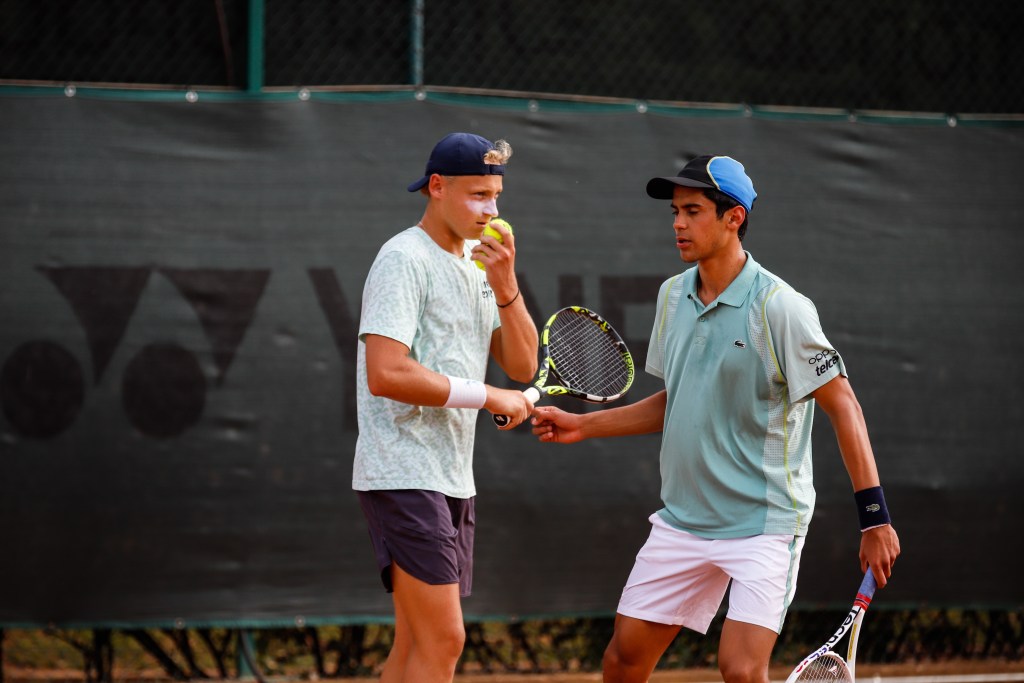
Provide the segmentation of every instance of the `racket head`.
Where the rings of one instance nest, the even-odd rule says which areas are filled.
[[[812,653],[800,663],[786,679],[786,683],[799,683],[817,681],[853,681],[856,662],[856,651],[862,623],[877,586],[871,569],[869,566],[858,589],[852,608],[837,631],[817,650]],[[832,649],[848,634],[846,659],[835,653]],[[842,668],[836,670],[834,660],[841,662]]]
[[[794,683],[854,683],[853,675],[846,662],[841,656],[831,651],[827,651],[805,666],[794,679]]]
[[[559,310],[549,318],[544,327],[541,338],[544,359],[535,387],[549,395],[569,395],[587,401],[598,403],[610,402],[622,397],[631,387],[635,372],[633,359],[623,339],[609,322],[595,312],[580,306],[570,306]]]
[[[598,314],[580,306],[568,306],[554,313],[545,323],[541,336],[541,346],[543,357],[534,386],[524,392],[533,404],[543,395],[567,395],[590,402],[601,403],[613,401],[624,395],[631,386],[634,378],[634,363],[627,346],[613,326]],[[510,422],[508,416],[495,414],[491,417],[497,426],[504,427]]]

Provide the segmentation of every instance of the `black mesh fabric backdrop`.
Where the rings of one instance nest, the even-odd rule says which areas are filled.
[[[282,623],[376,619],[390,613],[350,482],[356,428],[353,391],[356,327],[364,275],[382,241],[420,218],[423,199],[406,191],[438,137],[455,129],[508,139],[514,147],[500,208],[516,229],[523,294],[538,323],[563,303],[579,303],[603,313],[624,333],[642,369],[658,283],[680,269],[667,204],[646,198],[646,179],[673,172],[696,152],[728,153],[745,162],[760,195],[745,244],[755,258],[815,300],[828,336],[843,354],[865,411],[904,554],[880,605],[1020,605],[1024,598],[1013,561],[1024,537],[1024,465],[1016,429],[1024,416],[1024,367],[1021,360],[1023,214],[1018,185],[1024,138],[1021,128],[659,113],[565,105],[532,111],[526,101],[417,100],[406,99],[197,103],[53,97],[0,98],[0,505],[5,559],[0,564],[0,624],[119,624]],[[526,429],[498,434],[482,414],[477,438],[478,520],[475,590],[464,606],[471,617],[610,613],[658,503],[658,437],[652,436],[557,447],[539,445]],[[801,605],[842,604],[858,579],[856,518],[848,484],[828,422],[819,415],[814,442],[819,503],[805,553],[797,599]],[[655,380],[641,373],[629,401],[655,391]]]

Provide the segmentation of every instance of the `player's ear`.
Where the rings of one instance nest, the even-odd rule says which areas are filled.
[[[439,198],[446,184],[445,178],[439,174],[432,174],[429,179],[428,183],[426,187],[427,193],[430,197]]]
[[[728,210],[727,215],[727,220],[729,227],[738,230],[742,225],[746,218],[747,213],[745,207],[738,205]]]

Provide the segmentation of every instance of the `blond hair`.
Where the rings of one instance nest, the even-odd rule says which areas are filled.
[[[494,148],[488,151],[484,156],[483,160],[485,164],[492,165],[504,165],[512,155],[513,151],[510,145],[507,141],[501,139],[494,142]]]

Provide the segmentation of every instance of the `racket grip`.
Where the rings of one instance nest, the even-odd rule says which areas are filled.
[[[877,586],[875,578],[873,574],[873,570],[869,567],[865,574],[864,578],[858,592],[866,597],[870,600],[873,596],[876,590]]]
[[[522,392],[524,395],[531,403],[536,404],[540,397],[540,392],[534,387],[530,387]],[[492,418],[495,424],[499,427],[504,427],[509,423],[510,419],[508,416],[504,415],[494,414]]]

